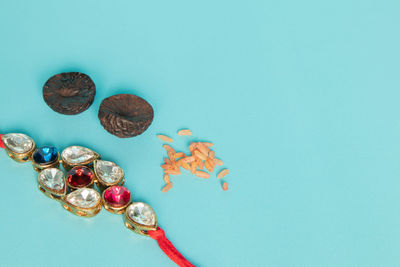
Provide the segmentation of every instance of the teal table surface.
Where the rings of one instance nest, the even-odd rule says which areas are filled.
[[[100,153],[103,158],[117,162],[126,172],[126,185],[131,191],[135,200],[148,202],[155,210],[160,225],[177,248],[197,266],[236,267],[270,266],[391,267],[400,266],[400,64],[400,2],[396,0],[276,1],[269,0],[137,1],[62,0],[12,1],[0,0],[0,133],[22,132],[32,136],[38,145],[53,145],[61,149],[74,144],[86,146]],[[18,164],[2,152],[0,156],[0,266],[77,266],[175,266],[152,239],[134,234],[124,226],[122,217],[103,210],[94,218],[81,218],[66,211],[56,202],[46,197],[37,189],[37,175],[30,163]],[[229,191],[224,191],[214,173],[210,179],[196,178],[187,172],[172,178],[173,188],[164,194],[160,191],[164,184],[160,165],[164,156],[163,142],[155,136],[161,132],[175,138],[173,147],[184,152],[192,140],[213,141],[217,157],[223,159],[230,172],[223,180],[229,183]],[[146,99],[155,109],[154,121],[145,133],[135,138],[121,139],[105,132],[96,116],[102,99],[117,93],[133,93]],[[51,110],[42,99],[42,86],[54,73],[78,71],[88,74],[96,83],[97,93],[93,104],[87,111],[75,116],[61,115]],[[195,134],[191,137],[177,137],[176,130],[188,127]]]

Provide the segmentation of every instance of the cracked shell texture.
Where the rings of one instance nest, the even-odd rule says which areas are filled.
[[[103,100],[100,106],[98,116],[102,125],[107,131],[116,136],[122,138],[134,137],[143,133],[150,125],[153,121],[154,113],[152,106],[144,99],[131,94],[118,94],[109,97]]]
[[[91,105],[93,103],[96,92],[95,84],[89,76],[85,74],[77,72],[67,72],[63,73],[57,74],[48,79],[44,85],[43,90],[43,98],[47,105],[56,112],[67,115],[73,115],[78,114],[88,109]]]

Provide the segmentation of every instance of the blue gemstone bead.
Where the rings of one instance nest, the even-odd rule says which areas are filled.
[[[42,146],[44,147],[37,148],[33,154],[33,159],[36,163],[41,164],[46,164],[51,163],[57,160],[58,156],[58,153],[57,148],[48,146]]]

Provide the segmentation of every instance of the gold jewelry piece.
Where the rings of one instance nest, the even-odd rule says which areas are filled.
[[[39,172],[42,170],[49,168],[58,168],[60,163],[59,159],[60,157],[58,151],[57,154],[57,158],[52,162],[47,163],[43,163],[35,162],[33,159],[32,164],[35,171]],[[38,150],[38,148],[37,148],[33,151],[32,155],[34,155]]]
[[[57,168],[47,168],[39,173],[38,176],[38,184],[39,190],[43,192],[45,195],[53,199],[58,200],[67,193],[67,188],[65,180],[65,176],[63,172]]]
[[[1,135],[1,141],[3,142],[7,155],[17,162],[24,162],[31,161],[35,170],[39,172],[38,177],[38,189],[50,198],[59,201],[65,209],[76,215],[84,217],[92,217],[99,213],[104,205],[106,210],[116,214],[124,214],[124,220],[125,226],[136,233],[148,236],[148,231],[153,230],[157,230],[157,220],[155,212],[148,204],[141,202],[132,202],[132,197],[130,191],[123,186],[125,179],[124,171],[116,164],[110,161],[100,160],[101,156],[94,151],[88,148],[80,146],[71,146],[64,149],[60,155],[55,147],[46,147],[36,148],[36,145],[32,138],[24,134],[14,133]],[[67,177],[60,167],[60,163],[68,173]]]
[[[9,157],[16,161],[21,163],[26,162],[30,160],[32,154],[36,147],[35,143],[32,138],[24,134],[11,133],[0,136],[5,147],[5,151],[6,151]]]
[[[125,222],[125,226],[136,233],[148,236],[148,231],[157,229],[157,220],[156,215],[153,209],[148,204],[141,202],[134,202],[126,209],[124,218]],[[148,216],[142,216],[144,212]]]
[[[84,217],[92,217],[98,214],[102,207],[102,201],[99,193],[95,190],[91,188],[81,188],[72,192],[67,195],[63,196],[62,200],[62,204],[65,209],[71,212],[76,215]]]
[[[132,201],[132,197],[129,191],[129,200],[125,201],[123,201],[127,204],[119,205],[113,205],[110,203],[108,203],[106,199],[107,195],[112,194],[110,191],[114,190],[115,191],[121,190],[125,190],[125,188],[121,186],[114,186],[104,190],[102,196],[103,205],[106,210],[115,214],[123,214],[131,202]]]
[[[125,180],[124,175],[125,177],[124,171],[116,164],[110,161],[108,161],[96,159],[93,163],[93,168],[95,175],[96,179],[95,180],[96,186],[101,190],[99,191],[104,191],[106,188],[111,186],[118,185],[122,186],[124,184]],[[104,172],[104,170],[108,170],[108,173]]]

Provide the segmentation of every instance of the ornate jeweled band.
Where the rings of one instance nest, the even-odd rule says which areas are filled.
[[[39,172],[38,179],[38,188],[47,196],[60,202],[63,207],[67,210],[78,216],[89,217],[95,216],[103,207],[107,210],[115,214],[124,214],[126,227],[137,233],[144,235],[148,235],[147,231],[157,229],[157,219],[154,211],[148,204],[141,202],[132,202],[132,196],[130,191],[124,186],[124,171],[116,163],[104,160],[100,160],[101,156],[94,151],[88,148],[80,146],[70,146],[61,151],[61,157],[56,147],[49,146],[37,147],[32,138],[24,134],[16,133],[11,133],[0,136],[8,155],[17,162],[24,162],[31,161],[35,170]],[[67,172],[66,175],[59,165],[62,165]]]
[[[10,133],[8,134],[0,134],[0,147],[5,149],[8,156],[18,162],[32,161],[33,168],[38,172],[38,189],[48,197],[60,202],[63,208],[76,215],[84,217],[92,217],[98,214],[103,207],[108,211],[115,214],[124,214],[124,223],[127,228],[138,234],[148,236],[157,241],[159,246],[166,255],[179,266],[186,267],[195,266],[183,257],[166,237],[164,231],[158,227],[156,214],[150,205],[143,202],[132,202],[131,192],[123,186],[125,179],[124,171],[114,162],[102,160],[100,155],[91,149],[80,146],[69,146],[59,153],[57,148],[49,146],[37,147],[32,138],[24,134],[18,133]],[[59,166],[63,166],[67,173],[62,170]]]

